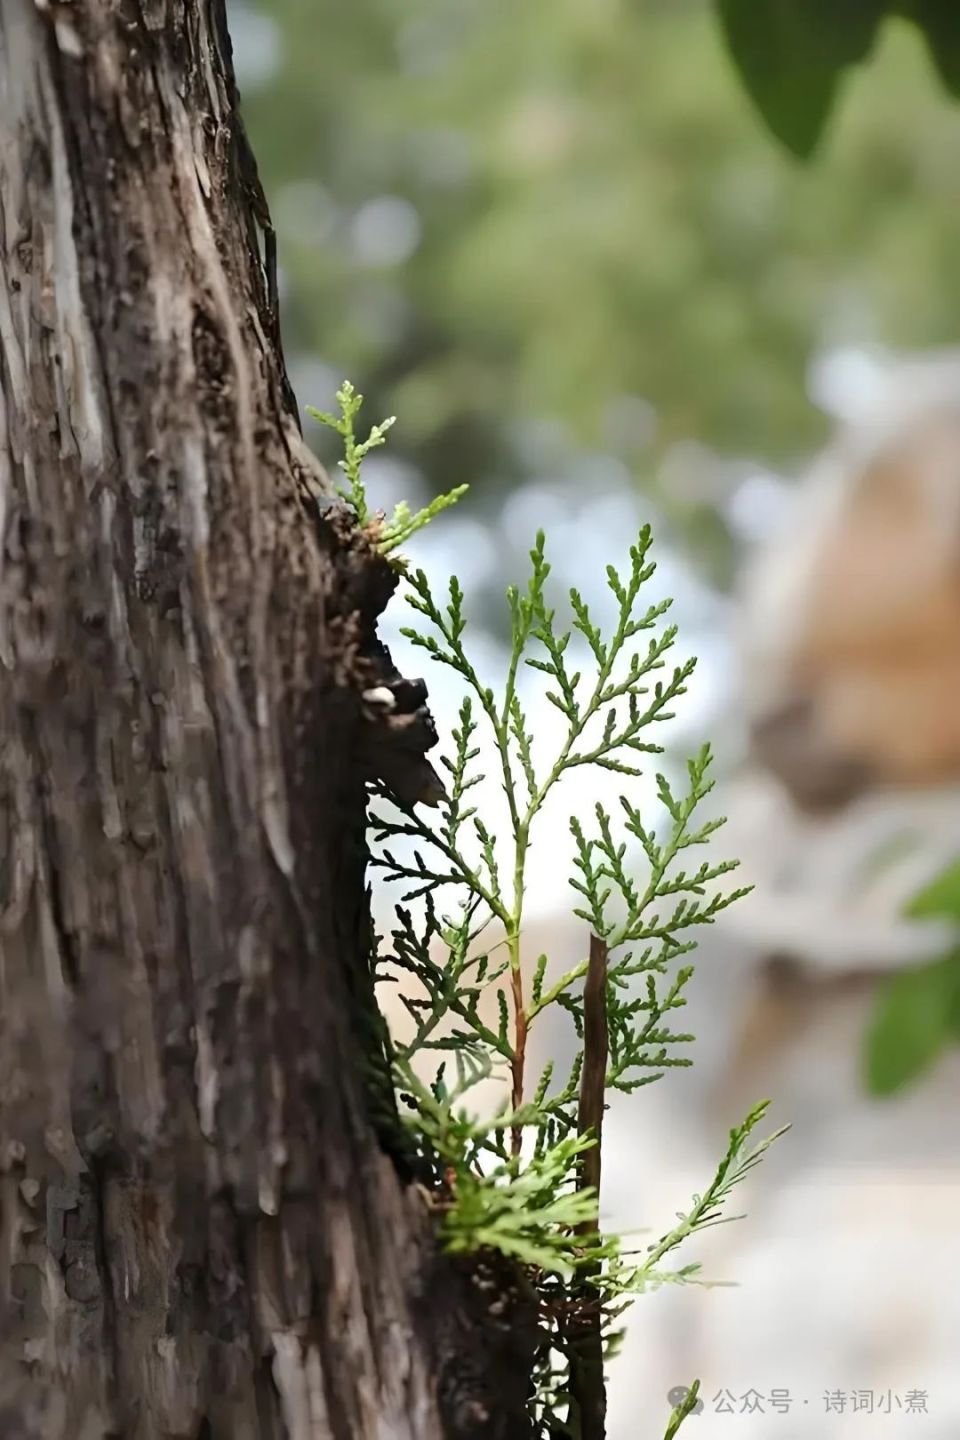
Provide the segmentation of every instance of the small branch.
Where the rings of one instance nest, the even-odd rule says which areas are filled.
[[[675,1408],[670,1418],[664,1440],[673,1440],[685,1418],[695,1411],[697,1405],[700,1385],[700,1380],[696,1379],[681,1402]]]
[[[511,1064],[512,1078],[512,1109],[517,1112],[522,1107],[524,1099],[526,1045],[529,1022],[526,1008],[524,991],[518,951],[512,951],[511,956],[511,987],[514,1015],[514,1044]],[[511,1132],[511,1149],[514,1156],[520,1155],[522,1140],[522,1127],[515,1125]]]
[[[595,1138],[596,1144],[584,1153],[582,1160],[580,1188],[592,1188],[599,1197],[601,1174],[601,1148],[608,1053],[607,991],[608,947],[605,940],[591,933],[589,958],[584,991],[584,1054],[578,1115],[578,1131],[582,1136],[591,1133]]]
[[[578,1111],[578,1134],[593,1136],[595,1143],[582,1156],[578,1189],[591,1189],[599,1199],[601,1178],[602,1134],[609,1043],[607,1005],[608,946],[605,940],[591,933],[590,950],[584,993],[584,1055]],[[606,1394],[603,1367],[602,1315],[601,1296],[591,1280],[594,1267],[584,1267],[579,1288],[580,1312],[572,1328],[570,1356],[570,1428],[579,1440],[605,1440]],[[577,1227],[578,1233],[591,1237],[597,1228],[594,1222],[588,1220]]]

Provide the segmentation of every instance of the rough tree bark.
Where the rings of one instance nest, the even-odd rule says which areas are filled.
[[[266,211],[238,116],[222,0],[0,0],[0,995],[0,1433],[6,1439],[236,1440],[520,1435],[533,1325],[495,1266],[453,1266],[436,1252],[428,1207],[378,1144],[370,1100],[377,1037],[370,1007],[363,778],[372,769],[415,792],[431,735],[421,690],[398,679],[373,632],[394,578],[336,506],[325,509],[326,481],[299,437],[258,245]],[[398,705],[387,721],[365,713],[362,694],[372,683],[393,685]]]

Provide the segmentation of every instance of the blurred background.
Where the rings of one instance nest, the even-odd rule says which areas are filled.
[[[695,680],[669,737],[668,764],[710,737],[719,758],[727,853],[739,854],[756,892],[702,943],[689,1024],[698,1036],[694,1071],[674,1073],[611,1115],[604,1212],[612,1224],[660,1231],[708,1178],[730,1127],[756,1097],[772,1095],[775,1123],[794,1123],[743,1195],[749,1219],[694,1247],[707,1272],[740,1288],[670,1290],[637,1302],[611,1388],[611,1440],[662,1434],[670,1389],[700,1375],[704,1410],[687,1421],[690,1435],[902,1436],[905,1425],[955,1438],[960,1412],[954,1345],[960,1328],[960,1131],[956,1055],[923,1032],[921,1076],[882,1099],[868,1091],[861,1052],[888,977],[949,952],[955,931],[949,913],[909,922],[903,908],[960,850],[960,367],[951,347],[960,344],[960,108],[938,85],[919,32],[902,20],[885,23],[869,64],[850,72],[821,154],[801,166],[765,130],[731,65],[709,0],[405,0],[362,0],[321,10],[307,0],[229,0],[242,104],[278,233],[284,347],[298,402],[328,410],[344,376],[366,395],[365,420],[399,416],[388,445],[366,465],[372,500],[387,509],[470,482],[470,496],[409,546],[430,575],[459,574],[491,676],[502,658],[505,583],[521,576],[536,528],[545,528],[556,576],[601,606],[605,564],[621,562],[641,522],[655,527],[658,593],[673,596],[682,652],[700,657]],[[577,948],[565,923],[566,826],[542,835],[530,899],[536,950]],[[946,1033],[945,1001],[909,999],[895,1030]],[[439,669],[427,677],[441,730],[449,731],[460,696]],[[385,624],[401,670],[423,671],[398,634],[402,612]],[[305,434],[328,465],[337,459],[330,437],[304,415]],[[598,798],[594,782],[565,796],[567,813]]]

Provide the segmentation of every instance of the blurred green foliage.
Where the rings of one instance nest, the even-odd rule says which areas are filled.
[[[815,167],[799,167],[761,125],[731,65],[711,0],[363,0],[321,8],[311,0],[230,0],[245,113],[279,233],[286,343],[300,402],[327,406],[342,375],[353,374],[375,413],[401,415],[393,449],[416,467],[431,494],[468,480],[486,495],[535,475],[570,478],[587,452],[627,465],[662,513],[720,580],[729,572],[722,457],[790,466],[821,441],[827,427],[804,391],[808,359],[820,346],[872,340],[914,348],[955,341],[960,325],[960,210],[956,203],[955,157],[960,151],[960,112],[934,83],[919,33],[901,21],[885,26],[872,65],[852,72],[823,157]],[[279,61],[266,79],[265,25]]]

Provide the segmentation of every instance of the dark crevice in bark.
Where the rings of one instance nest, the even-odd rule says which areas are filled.
[[[254,1376],[255,1401],[258,1429],[257,1434],[258,1440],[281,1440],[283,1433],[278,1427],[277,1417],[281,1412],[280,1397],[273,1374],[269,1358],[264,1355],[257,1363]],[[211,1440],[220,1440],[211,1428]]]
[[[95,1259],[101,1290],[103,1317],[101,1331],[107,1366],[108,1384],[106,1397],[107,1425],[112,1417],[115,1424],[121,1420],[121,1405],[116,1382],[119,1368],[120,1352],[118,1341],[118,1309],[114,1294],[109,1262],[109,1248],[111,1241],[104,1215],[104,1183],[107,1167],[105,1163],[90,1156],[88,1161],[91,1184],[91,1202],[94,1208],[95,1222]],[[130,1427],[125,1423],[120,1423],[117,1433],[123,1436]]]
[[[58,937],[58,951],[61,961],[61,972],[65,981],[71,986],[75,986],[79,979],[80,968],[72,935],[66,921],[60,881],[61,859],[50,814],[47,794],[48,786],[44,778],[42,752],[36,742],[36,732],[31,720],[25,715],[25,727],[33,742],[30,748],[35,758],[36,794],[36,812],[38,816],[45,860],[45,878],[48,889],[52,921]]]

